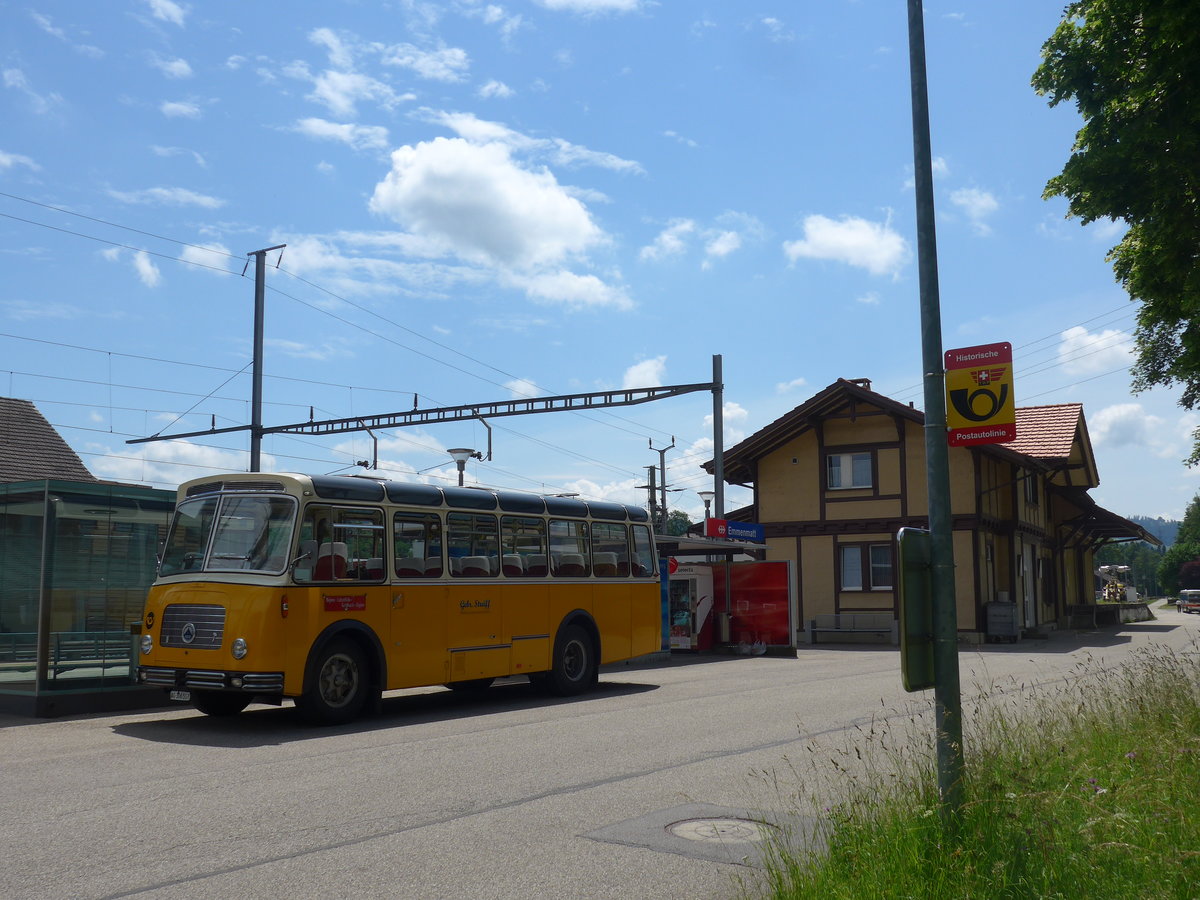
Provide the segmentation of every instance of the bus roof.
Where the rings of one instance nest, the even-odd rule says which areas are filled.
[[[288,480],[311,487],[314,495],[325,500],[349,502],[389,502],[407,505],[536,514],[618,521],[649,522],[649,514],[644,508],[616,503],[554,496],[547,497],[527,492],[471,487],[441,487],[429,484],[402,482],[357,475],[310,475],[291,473],[232,473],[228,475],[195,479],[180,486],[180,497],[189,497],[221,490],[228,487],[240,490],[280,491],[285,489]]]

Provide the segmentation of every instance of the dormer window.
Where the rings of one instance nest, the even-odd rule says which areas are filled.
[[[827,488],[832,489],[856,489],[871,488],[873,484],[873,460],[871,452],[856,452],[852,453],[832,453],[827,456]]]

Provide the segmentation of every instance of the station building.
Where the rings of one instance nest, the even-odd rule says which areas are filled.
[[[885,623],[897,617],[896,538],[901,527],[928,527],[927,477],[923,412],[873,391],[867,379],[837,380],[788,413],[724,452],[724,480],[753,489],[753,503],[726,517],[764,525],[766,559],[790,562],[798,641],[812,640],[820,624],[854,620],[844,614],[863,613]],[[1081,403],[1017,408],[1017,439],[1010,443],[948,448],[958,629],[961,639],[1014,638],[1072,625],[1078,615],[1095,621],[1094,552],[1107,541],[1159,540],[1134,523],[1098,505],[1088,493],[1101,483]]]

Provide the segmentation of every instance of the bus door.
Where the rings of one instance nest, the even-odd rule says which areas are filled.
[[[447,517],[447,544],[449,571],[449,607],[447,615],[447,643],[450,659],[450,682],[509,675],[511,663],[511,637],[505,633],[497,517],[492,514],[460,512],[448,512]]]
[[[393,530],[395,578],[391,586],[391,618],[389,655],[389,683],[394,688],[450,681],[447,636],[447,623],[450,612],[449,589],[445,579],[445,549],[441,515],[431,512],[401,512],[393,514]]]

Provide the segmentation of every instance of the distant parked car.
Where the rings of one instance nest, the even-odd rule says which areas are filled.
[[[1200,613],[1200,590],[1181,590],[1177,602],[1177,609],[1182,612],[1195,612]]]

